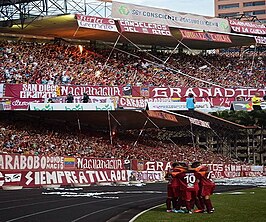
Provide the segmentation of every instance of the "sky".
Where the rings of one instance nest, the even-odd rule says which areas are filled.
[[[213,16],[214,18],[214,0],[116,0],[116,1],[147,6],[163,8],[173,10],[171,11],[184,12],[196,14],[208,16]]]

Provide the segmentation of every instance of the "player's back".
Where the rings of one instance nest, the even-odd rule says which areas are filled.
[[[195,171],[197,171],[201,176],[200,181],[200,185],[205,186],[211,186],[215,185],[214,181],[212,179],[212,172],[210,171],[208,171],[208,167],[206,166],[202,166],[195,169]]]
[[[199,189],[199,186],[198,186],[200,178],[201,177],[200,174],[193,170],[189,170],[185,172],[183,172],[177,175],[180,184],[180,188],[181,190],[194,191]]]
[[[176,169],[175,167],[171,173],[172,179],[171,185],[174,187],[179,187],[180,185],[179,178],[178,180],[178,175],[184,172],[186,172],[186,169],[182,167],[176,167]]]

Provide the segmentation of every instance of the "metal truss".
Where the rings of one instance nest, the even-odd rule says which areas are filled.
[[[232,16],[223,16],[223,18],[234,19],[242,21],[258,22],[261,23],[261,22],[256,15],[240,14]]]
[[[34,21],[40,17],[61,15],[70,14],[82,14],[101,17],[110,17],[111,13],[111,5],[110,1],[106,0],[97,1],[87,0],[0,0],[0,27],[10,27],[14,25],[18,26],[19,28],[24,29]]]

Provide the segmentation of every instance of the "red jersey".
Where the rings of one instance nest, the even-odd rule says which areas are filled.
[[[187,170],[181,167],[177,167],[175,169],[174,167],[172,174],[171,172],[172,176],[172,179],[173,177],[172,183],[171,183],[173,187],[177,187],[180,186],[180,181],[179,183],[178,175],[186,171]]]
[[[201,175],[200,184],[202,186],[214,186],[215,184],[212,179],[211,176],[212,175],[211,172],[208,171],[208,167],[206,166],[202,166],[195,168],[195,171],[199,173]]]
[[[180,185],[180,190],[189,191],[195,191],[199,190],[199,183],[201,176],[198,172],[193,171],[189,170],[190,171],[180,173],[177,177]]]

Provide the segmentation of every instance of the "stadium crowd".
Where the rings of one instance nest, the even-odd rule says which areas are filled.
[[[175,53],[170,56],[170,53],[158,52],[151,55],[144,51],[131,51],[115,50],[111,53],[111,49],[92,49],[75,45],[27,42],[0,41],[0,82],[5,83],[26,83],[49,84],[106,85],[113,86],[120,85],[153,86],[167,86],[178,87],[182,86],[199,87],[209,87],[215,84],[225,87],[240,87],[238,86],[261,88],[265,88],[265,73],[266,69],[265,62],[265,51],[255,55],[251,56],[240,54],[224,54],[194,55],[182,53]]]
[[[238,161],[210,151],[187,145],[177,145],[171,142],[153,138],[148,139],[147,137],[137,140],[138,136],[135,131],[121,132],[113,138],[113,143],[110,142],[109,132],[104,132],[86,131],[82,132],[75,130],[69,126],[46,126],[45,123],[40,124],[21,121],[0,120],[0,154],[9,154],[16,153],[28,155],[70,156],[79,157],[84,157],[115,158],[157,161],[180,161],[189,163],[200,160],[205,163],[237,163]]]

